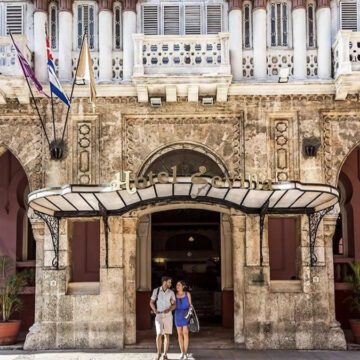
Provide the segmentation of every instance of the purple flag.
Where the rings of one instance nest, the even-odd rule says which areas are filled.
[[[21,66],[25,77],[30,78],[34,84],[37,90],[47,97],[49,98],[49,96],[43,91],[43,87],[37,79],[30,65],[16,44],[12,36],[11,36],[13,43],[14,46],[16,50],[19,62]]]

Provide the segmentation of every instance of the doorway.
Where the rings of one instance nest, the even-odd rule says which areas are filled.
[[[154,213],[152,217],[152,244],[151,248],[152,254],[152,283],[154,288],[161,283],[161,277],[165,274],[172,277],[174,289],[177,281],[181,280],[185,281],[192,296],[200,322],[204,326],[218,326],[222,324],[221,283],[221,249],[220,214],[216,212],[191,209],[181,209],[164,212]]]

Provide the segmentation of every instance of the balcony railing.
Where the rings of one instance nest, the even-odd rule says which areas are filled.
[[[348,30],[344,30],[338,32],[335,42],[333,46],[334,58],[334,65],[335,79],[341,75],[350,74],[356,72],[360,72],[360,32],[353,32]]]
[[[0,75],[22,75],[22,71],[17,58],[15,49],[12,43],[10,36],[0,36]],[[27,40],[26,36],[20,35],[15,35],[15,40],[20,50],[26,58],[31,65],[32,59],[31,52],[27,46]]]
[[[229,33],[221,33],[214,35],[165,35],[149,36],[142,34],[134,34],[135,45],[134,52],[134,76],[161,74],[164,75],[198,75],[209,74],[230,75],[229,44]]]

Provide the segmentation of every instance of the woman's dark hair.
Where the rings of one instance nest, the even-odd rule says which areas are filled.
[[[187,286],[185,282],[186,281],[180,280],[176,282],[182,284],[182,285],[185,289]]]

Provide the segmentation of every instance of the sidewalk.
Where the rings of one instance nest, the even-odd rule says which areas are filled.
[[[343,351],[339,352],[325,351],[256,351],[234,350],[197,350],[194,356],[194,360],[205,359],[210,360],[227,359],[232,360],[236,359],[247,360],[356,360],[360,360],[360,352],[356,351]],[[21,351],[0,351],[0,360],[152,360],[155,354],[146,350],[129,349],[122,352],[114,351],[102,351],[104,350],[83,352],[75,351],[47,351],[32,353]],[[169,360],[179,359],[179,354],[172,351],[169,355]]]

